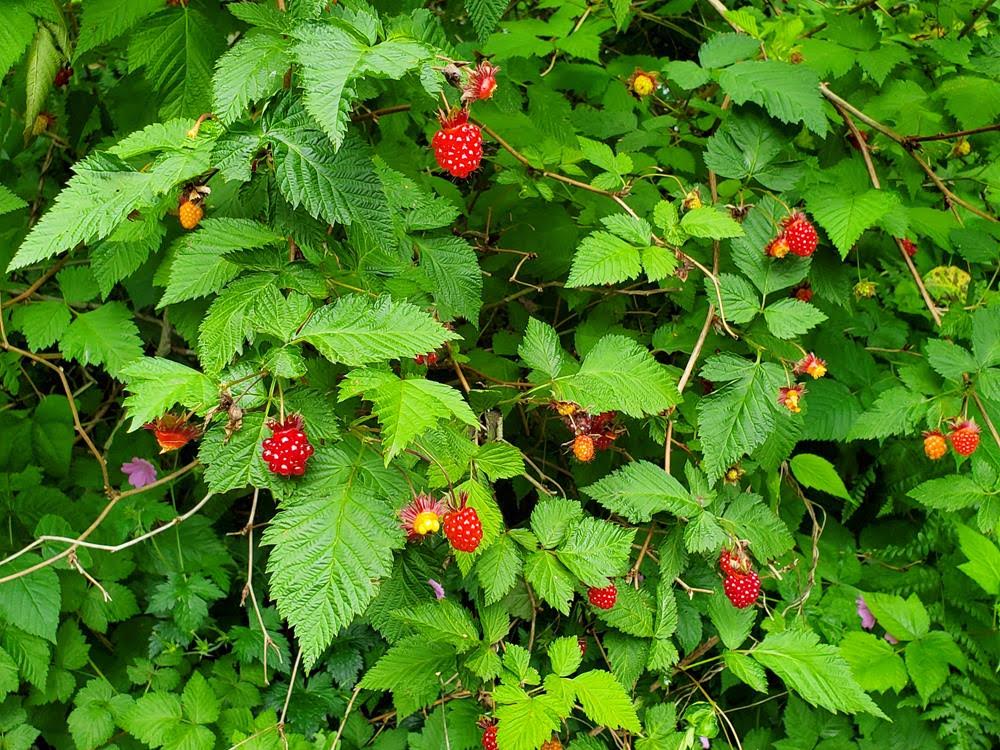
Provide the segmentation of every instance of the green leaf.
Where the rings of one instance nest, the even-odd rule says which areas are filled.
[[[538,550],[529,555],[525,563],[524,573],[526,579],[542,599],[564,615],[568,615],[570,610],[570,603],[574,597],[576,581],[572,575],[568,572],[552,553],[542,550]]]
[[[367,484],[357,473],[362,455],[351,456],[328,448],[318,450],[311,460],[308,477],[283,504],[264,533],[261,543],[272,547],[267,566],[273,595],[281,615],[289,621],[301,646],[306,667],[310,669],[336,634],[364,610],[375,596],[379,579],[387,577],[392,569],[393,551],[403,544],[394,505],[381,489]]]
[[[544,742],[548,741],[554,732],[559,731],[561,718],[550,696],[529,697],[521,688],[505,686],[504,690],[497,690],[494,697],[499,704],[494,713],[498,720],[497,743],[500,750],[536,750]]]
[[[749,492],[744,492],[728,505],[723,517],[733,525],[738,536],[749,541],[754,554],[761,560],[767,560],[779,557],[794,547],[794,540],[787,526],[763,500],[760,496]]]
[[[764,310],[764,317],[772,334],[781,339],[791,339],[802,335],[826,320],[827,316],[812,304],[796,299],[783,299],[769,305]]]
[[[857,194],[846,191],[842,185],[820,186],[812,190],[807,201],[809,211],[826,232],[844,259],[855,243],[867,229],[872,227],[898,204],[898,199],[891,193],[873,189]]]
[[[992,123],[1000,112],[1000,83],[986,78],[960,75],[944,81],[936,89],[936,95],[944,100],[945,107],[956,119],[962,128],[969,129]]]
[[[133,321],[131,312],[122,302],[111,302],[76,317],[60,339],[60,349],[64,356],[84,364],[102,365],[112,377],[119,377],[126,365],[142,356],[142,344],[137,327]]]
[[[766,675],[763,668],[746,655],[740,652],[727,651],[723,654],[726,667],[740,680],[758,692],[767,693],[768,689]]]
[[[29,51],[25,70],[26,102],[24,117],[26,137],[30,135],[36,118],[42,110],[45,101],[53,85],[53,80],[62,58],[56,47],[55,39],[47,26],[40,24],[33,43]]]
[[[735,649],[741,646],[750,634],[756,620],[756,610],[752,607],[741,609],[736,608],[718,589],[708,600],[708,616],[715,627],[724,646],[728,649]]]
[[[240,118],[252,103],[270,97],[281,89],[284,75],[291,65],[288,40],[279,35],[265,30],[251,29],[241,40],[218,59],[213,80],[214,112],[224,124],[229,124]]]
[[[972,346],[978,365],[982,368],[991,367],[1000,363],[1000,320],[1000,310],[993,308],[981,307],[972,314]]]
[[[245,219],[216,218],[203,220],[197,231],[185,233],[174,246],[175,254],[170,266],[170,278],[159,306],[170,304],[200,297],[219,291],[239,273],[241,267],[225,256],[239,251],[270,246],[285,242],[285,238],[262,223]]]
[[[548,497],[540,500],[532,510],[530,518],[531,529],[541,547],[550,548],[556,547],[565,540],[571,528],[584,517],[582,506],[577,502],[566,498]]]
[[[872,406],[857,419],[846,437],[850,440],[861,439],[881,439],[891,435],[908,433],[914,426],[925,408],[925,399],[919,394],[902,387],[893,387],[881,393]]]
[[[348,226],[366,242],[382,250],[394,247],[395,239],[392,230],[392,217],[382,184],[376,173],[368,147],[358,137],[348,136],[337,153],[333,152],[326,136],[318,129],[306,112],[296,109],[269,124],[264,138],[274,144],[274,168],[279,190],[294,207],[302,206],[315,218],[321,218],[330,223]]]
[[[304,341],[312,345],[330,361],[356,366],[397,358],[408,359],[440,348],[444,342],[458,337],[446,329],[429,315],[412,304],[383,297],[373,300],[357,293],[339,298],[335,303],[319,308],[302,328],[296,341]]]
[[[787,143],[782,134],[764,118],[746,112],[730,117],[720,129],[709,139],[705,153],[705,165],[720,175],[745,181],[755,179],[766,187],[775,190],[785,190],[794,186],[803,172],[798,166],[781,166],[774,163]]]
[[[855,679],[848,664],[843,658],[836,647],[820,643],[817,634],[806,630],[790,630],[785,632],[769,633],[764,640],[750,651],[750,655],[762,665],[776,673],[788,687],[810,704],[824,708],[834,713],[841,711],[851,714],[867,713],[880,718],[886,718],[884,714],[863,690]]]
[[[460,317],[473,323],[477,323],[482,301],[483,281],[476,254],[471,245],[462,238],[452,237],[425,238],[414,240],[420,254],[420,265],[433,283],[433,292],[440,320],[447,321]]]
[[[561,347],[558,335],[554,328],[534,318],[529,318],[524,337],[518,348],[518,353],[525,365],[530,368],[546,375],[549,380],[554,380],[567,370],[571,362],[570,358]]]
[[[760,51],[760,42],[749,35],[726,32],[713,35],[708,41],[701,45],[698,55],[701,66],[705,68],[720,68],[756,56]]]
[[[90,243],[106,237],[136,209],[154,203],[156,198],[179,182],[204,170],[202,163],[193,159],[181,169],[154,168],[143,172],[136,171],[118,158],[107,154],[96,153],[76,163],[73,167],[75,174],[57,197],[54,205],[33,228],[10,263],[8,270],[13,270],[42,261],[73,248],[80,243]]]
[[[948,680],[950,664],[964,669],[966,660],[956,645],[951,635],[943,631],[933,631],[907,645],[905,651],[906,668],[925,706],[933,694]]]
[[[242,277],[235,281],[213,301],[199,328],[198,349],[201,362],[207,372],[217,374],[225,367],[236,354],[242,352],[244,341],[252,336],[256,328],[266,329],[269,312],[281,306],[284,300],[276,285],[276,279],[270,274],[260,273]]]
[[[663,71],[668,78],[678,84],[682,89],[690,91],[703,86],[711,80],[710,72],[699,66],[696,62],[689,60],[674,60],[669,62],[664,66]]]
[[[562,677],[568,677],[578,669],[582,661],[582,655],[577,637],[561,637],[553,640],[548,646],[547,653],[552,665],[552,669],[555,674]]]
[[[1000,549],[988,538],[979,534],[963,525],[958,525],[957,529],[960,548],[969,561],[958,566],[963,572],[971,578],[988,593],[996,596],[1000,595]]]
[[[743,277],[735,274],[721,273],[719,279],[724,307],[723,312],[727,321],[740,324],[749,322],[761,312],[761,301],[760,296],[751,284]],[[705,279],[705,287],[709,294],[714,294],[714,287],[709,279]]]
[[[842,480],[833,465],[824,458],[811,454],[798,454],[791,459],[790,466],[795,477],[802,485],[825,492],[833,496],[849,501],[851,498]]]
[[[732,241],[733,258],[740,270],[747,276],[763,295],[770,295],[774,292],[797,283],[808,276],[811,265],[811,259],[787,258],[779,259],[768,257],[762,250],[777,233],[777,227],[787,214],[787,210],[772,197],[766,195],[749,213],[741,225],[746,234]]]
[[[943,377],[955,381],[962,382],[964,374],[976,372],[979,368],[976,359],[964,348],[951,342],[941,339],[929,339],[926,344],[925,348],[927,360],[931,367]]]
[[[25,8],[14,5],[10,5],[4,9],[4,22],[0,27],[0,76],[5,76],[11,67],[21,56],[26,47],[30,44],[36,33],[37,29],[36,21]]]
[[[567,537],[557,551],[557,557],[578,579],[588,586],[606,586],[608,578],[624,573],[628,568],[632,543],[635,536],[635,529],[625,529],[614,524],[586,516],[571,527]]]
[[[74,439],[73,418],[68,402],[63,396],[51,395],[42,398],[36,408],[32,422],[32,447],[35,460],[49,473],[57,477],[65,477],[69,475]]]
[[[451,601],[445,600],[431,602],[394,612],[393,617],[402,623],[414,629],[428,642],[441,642],[448,643],[455,647],[457,652],[461,653],[475,647],[480,641],[479,633],[467,610]]]
[[[172,693],[150,692],[137,699],[120,719],[121,726],[131,734],[151,747],[158,747],[165,744],[182,720],[182,710],[180,698]]]
[[[477,35],[480,41],[485,41],[493,31],[509,5],[509,0],[465,0],[465,6]]]
[[[366,674],[358,686],[371,690],[393,690],[396,703],[400,706],[402,696],[408,709],[400,712],[404,715],[432,702],[441,690],[439,675],[454,673],[455,663],[454,650],[446,644],[440,643],[428,644],[422,636],[414,636],[398,641]]]
[[[608,232],[598,231],[587,236],[579,245],[566,283],[568,287],[576,287],[592,285],[612,284],[638,277],[642,270],[639,250],[628,242]]]
[[[801,122],[820,137],[826,136],[827,124],[817,74],[805,66],[772,60],[763,61],[741,62],[723,70],[719,78],[719,82],[724,92],[738,105],[750,101],[764,107],[771,116],[787,123]],[[712,68],[702,59],[703,66]]]
[[[62,300],[48,300],[18,305],[14,310],[12,320],[14,327],[23,333],[30,349],[37,352],[47,348],[56,342],[65,332],[71,321],[70,309]]]
[[[55,644],[61,601],[61,594],[59,580],[53,568],[47,567],[8,581],[0,589],[0,618],[29,634],[41,637]],[[23,571],[39,562],[39,558],[30,554],[21,556],[0,568],[0,576],[6,576]]]
[[[367,48],[358,38],[340,26],[330,25],[311,25],[299,27],[296,31],[298,42],[292,50],[301,67],[305,93],[304,99],[306,110],[320,124],[334,146],[334,151],[340,148],[346,135],[351,105],[356,95],[355,89],[351,85],[351,80],[361,72],[361,63]]]
[[[680,227],[693,237],[719,239],[743,236],[743,228],[727,214],[723,209],[705,206],[688,210],[681,219]]]
[[[218,390],[216,384],[205,375],[182,364],[161,358],[144,357],[124,366],[122,373],[130,393],[123,403],[132,418],[131,431],[165,413],[178,403],[187,408],[200,413],[218,401]]]
[[[159,114],[162,119],[177,117],[196,117],[212,109],[212,68],[215,58],[221,50],[220,37],[207,17],[186,5],[174,12],[160,14],[149,20],[129,38],[128,61],[130,73],[144,68],[146,78],[159,93]]]
[[[340,401],[362,394],[374,404],[373,413],[377,415],[383,430],[383,445],[386,463],[403,450],[417,437],[444,419],[456,418],[472,427],[478,424],[477,418],[457,390],[445,384],[420,378],[401,379],[389,372],[370,370],[354,370],[341,384]]]
[[[521,476],[525,473],[525,466],[523,456],[520,450],[509,443],[497,441],[480,446],[474,458],[476,467],[485,474],[493,481]]]
[[[218,720],[220,711],[219,701],[209,684],[200,673],[195,672],[188,681],[183,691],[181,698],[184,713],[188,720],[197,724],[209,724]]]
[[[906,494],[929,508],[948,511],[955,511],[974,506],[979,503],[985,503],[989,494],[966,475],[953,475],[945,477],[924,481]]]
[[[3,185],[0,183],[0,215],[26,207],[29,204]]]
[[[652,235],[652,230],[649,224],[645,219],[634,217],[624,213],[619,213],[601,218],[601,222],[611,233],[632,244],[642,246],[648,245]]]
[[[679,516],[692,516],[700,507],[679,482],[659,467],[647,461],[632,461],[592,485],[582,488],[583,492],[611,511],[634,523],[650,521],[656,513],[667,511]]]
[[[869,633],[857,632],[849,632],[840,645],[840,653],[851,666],[853,674],[862,688],[867,691],[877,691],[882,692],[891,689],[898,693],[904,688],[908,681],[907,671],[902,660],[889,643]]]
[[[641,729],[635,709],[625,690],[610,673],[598,670],[593,670],[579,675],[573,679],[573,685],[585,714],[598,725],[614,729],[625,729],[636,733]]]
[[[504,533],[477,559],[476,566],[477,577],[485,593],[485,604],[490,605],[497,603],[513,589],[522,571],[524,563],[520,552],[509,536]]]
[[[908,641],[918,639],[927,634],[930,624],[929,615],[919,598],[913,593],[906,600],[900,596],[883,593],[865,593],[864,599],[872,613],[883,627],[897,639]]]
[[[595,412],[614,410],[636,417],[659,412],[678,402],[679,396],[674,380],[646,349],[627,337],[615,334],[602,337],[586,356],[578,372],[572,375],[559,378],[556,383],[564,399],[573,401]]]
[[[165,4],[158,0],[89,0],[82,8],[82,14],[79,37],[76,44],[75,57],[79,58],[84,53],[114,39],[133,28],[144,18],[163,10]]]
[[[784,371],[776,365],[758,362],[752,363],[730,354],[720,354],[708,359],[700,375],[714,383],[726,383],[698,403],[699,427],[703,448],[705,469],[710,476],[716,477],[742,456],[749,453],[763,443],[774,427],[778,390],[785,382]]]

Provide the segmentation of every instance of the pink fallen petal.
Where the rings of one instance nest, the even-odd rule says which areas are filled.
[[[428,579],[427,583],[431,587],[434,592],[435,596],[437,600],[441,600],[445,598],[446,594],[444,589],[440,583],[433,579]]]
[[[857,613],[861,620],[862,629],[871,630],[876,623],[876,619],[868,607],[862,595],[859,595],[856,600],[857,609]]]
[[[137,457],[133,457],[131,461],[121,465],[121,470],[128,478],[129,484],[134,488],[139,489],[155,482],[157,478],[157,471],[155,466],[149,461],[145,459]]]

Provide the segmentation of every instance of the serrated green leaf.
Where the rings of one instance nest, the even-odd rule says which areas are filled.
[[[165,413],[178,403],[187,408],[200,413],[205,411],[218,400],[218,390],[216,384],[204,374],[182,364],[161,358],[143,357],[125,366],[121,371],[130,394],[123,402],[132,419],[131,430],[135,430]]]
[[[782,299],[767,306],[764,310],[764,317],[771,333],[779,339],[791,339],[802,335],[827,319],[826,315],[812,304],[796,299]]]
[[[359,294],[340,297],[335,303],[319,308],[302,328],[296,341],[305,341],[313,346],[330,361],[356,366],[397,358],[408,359],[440,348],[445,341],[457,338],[455,334],[445,329],[429,315],[410,303],[395,301],[385,297],[374,300]]]
[[[609,232],[599,231],[590,234],[579,244],[566,284],[570,287],[593,285],[612,284],[635,278],[641,273],[642,269],[639,249]]]
[[[723,654],[726,667],[740,680],[758,692],[767,693],[767,679],[763,668],[746,655],[740,652],[728,651]]]
[[[718,81],[723,89],[737,105],[750,101],[764,107],[771,116],[787,123],[801,122],[820,137],[825,136],[828,128],[822,104],[823,100],[819,90],[819,79],[813,71],[804,66],[773,60],[762,60],[749,62],[740,62],[722,71]]]
[[[594,670],[579,675],[573,679],[573,685],[585,714],[597,724],[613,729],[618,728],[636,732],[640,730],[639,720],[632,703],[624,689],[609,672]]]
[[[414,240],[420,254],[420,264],[433,283],[433,293],[440,319],[446,321],[460,317],[476,324],[482,303],[483,281],[475,251],[469,243],[457,237],[432,237]]]
[[[586,356],[578,372],[570,376],[560,377],[556,383],[565,400],[573,401],[595,412],[615,410],[634,417],[658,413],[680,400],[674,380],[646,349],[627,337],[615,334],[602,337]]]
[[[743,231],[740,225],[735,221],[724,210],[714,207],[704,206],[688,210],[681,219],[680,227],[690,235],[694,237],[714,239],[722,239],[743,236]]]
[[[905,434],[911,430],[926,407],[924,397],[903,387],[893,387],[881,393],[875,403],[857,419],[848,434],[847,439],[880,439],[896,434]]]
[[[698,510],[698,505],[679,482],[656,465],[646,461],[633,461],[595,483],[582,489],[585,494],[596,500],[607,509],[624,517],[634,523],[649,521],[657,512],[668,511],[679,516],[691,516]]]
[[[864,690],[882,692],[891,689],[897,692],[903,689],[909,680],[903,661],[888,642],[869,633],[857,632],[849,632],[840,644],[840,654],[851,666],[853,673],[859,684]]]
[[[769,633],[764,640],[750,651],[750,655],[763,666],[773,671],[793,690],[808,703],[825,708],[832,712],[842,711],[846,713],[867,713],[880,718],[885,716],[879,707],[864,692],[853,676],[849,666],[836,647],[820,643],[817,634],[804,630],[790,630],[782,632]]]
[[[114,377],[119,377],[126,365],[142,356],[142,344],[137,327],[133,321],[131,311],[121,302],[111,302],[76,317],[61,338],[60,349],[64,356],[82,363],[102,366]]]
[[[571,360],[562,348],[557,334],[554,328],[534,318],[529,318],[523,339],[518,348],[518,353],[526,366],[547,376],[549,380],[553,380],[562,375],[570,365]]]
[[[625,529],[614,524],[589,517],[585,517],[572,525],[566,538],[557,550],[557,557],[580,581],[589,586],[606,586],[608,578],[624,573],[628,568],[632,542],[635,536],[635,529]]]
[[[476,561],[476,571],[478,579],[485,592],[485,604],[490,605],[498,602],[512,590],[523,569],[524,562],[519,549],[507,534],[500,536]]]
[[[828,235],[843,259],[865,231],[873,226],[897,205],[898,199],[891,193],[874,189],[858,194],[845,191],[842,185],[833,185],[815,188],[808,197],[807,205],[812,215]]]
[[[265,30],[252,29],[219,59],[213,78],[214,112],[224,124],[229,124],[240,118],[251,103],[267,98],[280,90],[284,75],[291,65],[288,40],[279,35]]]
[[[527,581],[544,601],[563,614],[569,614],[571,601],[575,592],[575,579],[562,565],[551,552],[539,550],[530,554],[525,561],[524,573]]]

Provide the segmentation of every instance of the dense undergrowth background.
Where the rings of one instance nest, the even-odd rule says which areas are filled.
[[[1000,314],[997,297],[1000,184],[1000,10],[991,2],[717,2],[367,2],[170,0],[0,0],[0,393],[0,748],[470,749],[481,745],[480,719],[496,720],[500,750],[627,748],[994,748],[1000,740],[997,619],[1000,590]],[[471,68],[483,57],[500,68],[494,95],[469,106],[486,154],[468,179],[448,177],[429,148],[444,101],[455,107]],[[441,534],[407,543],[397,514],[417,494],[468,496],[484,527],[475,553],[455,552]],[[268,418],[299,414],[315,451],[302,478],[270,474],[260,456]],[[723,594],[719,550],[744,544],[764,587],[755,606],[737,610]],[[764,253],[793,209],[817,226],[820,247],[809,257]],[[925,456],[924,431],[948,433],[955,417],[982,430],[973,455]],[[592,461],[572,450],[574,418],[613,411]],[[145,426],[171,414],[189,432],[167,453]],[[612,610],[591,606],[586,592],[613,579],[619,595]],[[177,210],[188,200],[205,214],[195,230],[182,229]],[[822,378],[795,370],[809,352],[826,363]]]

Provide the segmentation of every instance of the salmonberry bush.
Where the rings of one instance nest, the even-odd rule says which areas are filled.
[[[0,748],[220,750],[584,750],[994,748],[1000,744],[1000,294],[1000,6],[991,1],[525,0],[0,0],[0,671]]]

